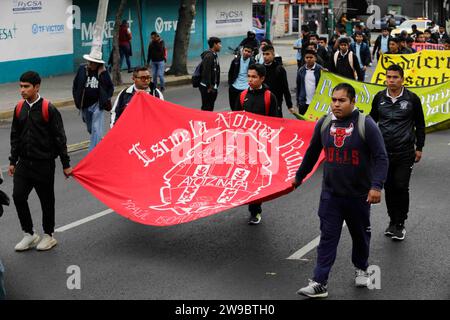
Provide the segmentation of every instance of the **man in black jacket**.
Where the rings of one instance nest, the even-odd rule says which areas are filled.
[[[211,37],[208,41],[209,49],[201,54],[202,61],[201,64],[201,79],[199,88],[201,95],[202,103],[201,110],[209,111],[213,111],[215,102],[217,98],[218,91],[218,87],[220,83],[220,66],[218,58],[218,53],[221,49],[222,45],[220,39],[216,37]]]
[[[25,251],[37,245],[37,250],[49,250],[58,243],[53,237],[55,222],[55,201],[54,190],[55,158],[59,156],[63,167],[64,175],[68,178],[71,174],[70,159],[67,152],[66,137],[61,116],[58,110],[50,103],[39,95],[39,91],[41,80],[37,72],[29,71],[20,76],[20,90],[24,101],[19,103],[15,110],[11,130],[11,150],[9,170],[9,175],[14,177],[13,199],[16,207],[21,226],[25,234],[23,239],[15,246],[15,251]],[[40,200],[43,213],[43,222],[44,236],[39,243],[40,236],[34,232],[32,219],[27,200],[30,193],[34,187]]]
[[[401,39],[399,38],[392,38],[390,39],[389,40],[389,52],[388,50],[387,54],[409,54],[410,52],[405,49],[401,46]]]
[[[283,117],[282,109],[283,99],[283,95],[286,100],[286,104],[290,113],[294,112],[293,104],[288,82],[287,78],[287,74],[285,69],[282,64],[277,61],[275,58],[274,46],[269,45],[262,48],[264,60],[264,65],[266,69],[266,74],[264,82],[269,88],[272,93],[276,96],[278,108],[279,116]]]
[[[160,88],[162,92],[165,90],[165,81],[164,77],[166,58],[167,60],[166,53],[166,49],[164,41],[161,39],[159,34],[154,31],[151,34],[151,38],[152,40],[149,45],[148,50],[147,63],[149,66],[151,61],[151,67],[153,74],[153,79],[156,86],[159,80]]]
[[[266,74],[266,70],[264,66],[260,64],[251,64],[248,69],[248,76],[249,90],[240,94],[246,96],[240,97],[236,100],[236,110],[244,110],[253,113],[267,116],[278,117],[280,116],[278,111],[277,100],[275,96],[263,82]],[[247,224],[254,225],[261,223],[262,202],[249,204],[250,218]],[[270,95],[270,101],[265,97]]]
[[[442,44],[444,44],[447,39],[450,39],[450,38],[446,31],[445,26],[446,25],[440,25],[439,27],[439,31],[433,34],[433,36],[437,43]]]
[[[248,82],[247,75],[249,66],[255,63],[255,59],[252,57],[253,49],[250,45],[245,45],[242,51],[242,55],[239,55],[235,58],[231,62],[228,74],[229,94],[229,102],[231,110],[235,110],[236,99],[237,99],[242,91],[248,88]]]
[[[90,139],[89,152],[101,141],[103,135],[104,119],[104,110],[110,111],[112,106],[111,103],[111,98],[114,92],[114,87],[109,74],[105,68],[103,59],[101,61],[101,52],[92,51],[89,55],[82,56],[88,63],[80,66],[73,82],[72,93],[76,107],[81,110],[83,123],[85,121],[89,134],[91,135]]]
[[[345,37],[338,40],[339,42],[339,50],[334,53],[329,62],[329,71],[350,79],[355,80],[363,81],[361,69],[359,61],[357,57],[349,48],[349,39]]]
[[[248,46],[252,48],[252,52],[256,55],[258,51],[258,40],[256,39],[256,35],[254,31],[253,30],[249,30],[247,33],[247,37],[243,39],[239,45],[239,47],[243,47]]]
[[[155,84],[151,81],[151,77],[150,72],[147,67],[142,66],[134,68],[132,80],[133,80],[134,84],[127,88],[121,91],[118,95],[116,99],[113,107],[111,111],[111,120],[110,127],[112,128],[116,122],[122,114],[134,95],[138,91],[143,91],[149,94],[162,100],[164,100],[163,94],[157,89]]]
[[[376,56],[378,61],[379,60],[380,54],[385,53],[389,50],[389,40],[390,38],[389,33],[389,29],[390,28],[386,27],[382,29],[382,34],[378,36],[375,42],[373,50],[372,59],[376,58],[374,57]]]
[[[384,234],[395,240],[404,240],[406,233],[404,225],[409,209],[409,183],[414,163],[420,161],[425,140],[425,121],[421,102],[418,96],[403,86],[404,76],[403,69],[397,65],[392,65],[387,68],[386,77],[387,88],[376,95],[372,103],[371,117],[377,122],[384,139],[389,158],[389,169],[385,187],[385,194],[388,213],[390,218],[390,223]]]

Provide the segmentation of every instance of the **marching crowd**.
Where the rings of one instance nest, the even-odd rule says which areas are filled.
[[[370,223],[370,205],[381,202],[381,191],[384,187],[389,222],[384,234],[398,241],[404,240],[406,233],[405,224],[409,210],[409,184],[413,165],[421,159],[425,138],[425,123],[421,102],[415,94],[403,86],[404,70],[395,64],[387,69],[386,88],[374,97],[370,114],[365,115],[359,111],[355,102],[355,88],[343,82],[333,89],[331,113],[317,122],[312,139],[292,186],[297,189],[317,162],[321,151],[325,152],[323,180],[319,211],[321,236],[314,276],[298,293],[311,297],[327,297],[328,276],[335,259],[343,221],[347,223],[353,242],[352,261],[356,269],[355,282],[356,286],[369,286],[371,276],[367,273],[371,232]],[[259,43],[251,31],[241,43],[239,52],[231,62],[228,71],[229,108],[234,111],[244,110],[248,112],[275,117],[283,117],[282,104],[286,103],[288,112],[305,115],[316,90],[323,69],[354,80],[365,81],[367,70],[381,54],[406,54],[414,52],[411,43],[416,42],[440,43],[450,50],[450,39],[441,26],[437,32],[413,30],[412,34],[401,33],[399,37],[391,37],[387,27],[376,40],[371,53],[370,33],[361,26],[356,26],[354,34],[348,37],[343,26],[338,26],[331,40],[313,33],[303,24],[299,38],[294,44],[298,69],[296,79],[296,98],[292,99],[286,70],[282,60],[269,39],[264,39]],[[61,115],[52,103],[39,95],[41,79],[36,72],[28,71],[20,77],[20,92],[23,99],[15,108],[11,130],[11,149],[9,174],[14,180],[13,199],[24,235],[23,239],[14,247],[17,252],[35,247],[39,250],[49,250],[58,243],[53,236],[55,223],[55,199],[54,192],[55,158],[60,157],[65,176],[69,177],[72,172]],[[154,84],[149,68],[145,66],[130,69],[127,43],[131,38],[124,25],[120,55],[126,58],[128,68],[132,73],[133,85],[121,91],[112,104],[114,87],[100,52],[92,52],[84,57],[87,63],[80,66],[73,82],[73,99],[91,136],[89,151],[99,143],[103,136],[104,111],[111,111],[111,128],[117,122],[136,91],[143,91],[164,100],[164,65],[167,53],[163,41],[156,32],[152,34],[147,63],[152,65]],[[220,38],[212,37],[208,40],[209,49],[202,53],[201,60],[193,76],[193,84],[201,93],[201,110],[213,112],[220,84],[221,68],[218,57],[222,47]],[[42,238],[35,232],[27,199],[34,187],[42,205],[44,234]],[[248,223],[255,226],[261,222],[262,203],[249,204],[250,217]]]

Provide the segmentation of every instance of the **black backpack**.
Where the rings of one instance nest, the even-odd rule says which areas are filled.
[[[202,65],[203,59],[196,67],[192,76],[192,85],[194,88],[198,88],[200,85],[201,79]]]

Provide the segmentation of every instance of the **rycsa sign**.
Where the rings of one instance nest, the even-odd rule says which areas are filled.
[[[13,9],[13,13],[21,13],[38,11],[42,10],[42,1],[33,0],[31,1],[20,1],[14,0],[13,2],[14,6]]]

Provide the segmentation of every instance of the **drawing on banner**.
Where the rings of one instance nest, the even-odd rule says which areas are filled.
[[[200,214],[205,211],[214,210],[243,204],[260,194],[262,190],[270,186],[275,167],[268,153],[267,145],[261,143],[253,132],[245,131],[234,131],[226,129],[217,132],[206,141],[200,142],[187,152],[186,158],[173,166],[164,176],[164,186],[160,189],[161,205],[151,205],[151,209],[162,211],[171,210],[178,215]],[[256,145],[257,156],[249,152],[242,151],[235,142],[243,138],[250,144]],[[222,150],[217,150],[218,145],[213,141],[219,136],[223,137],[233,135],[237,139],[223,139]]]

